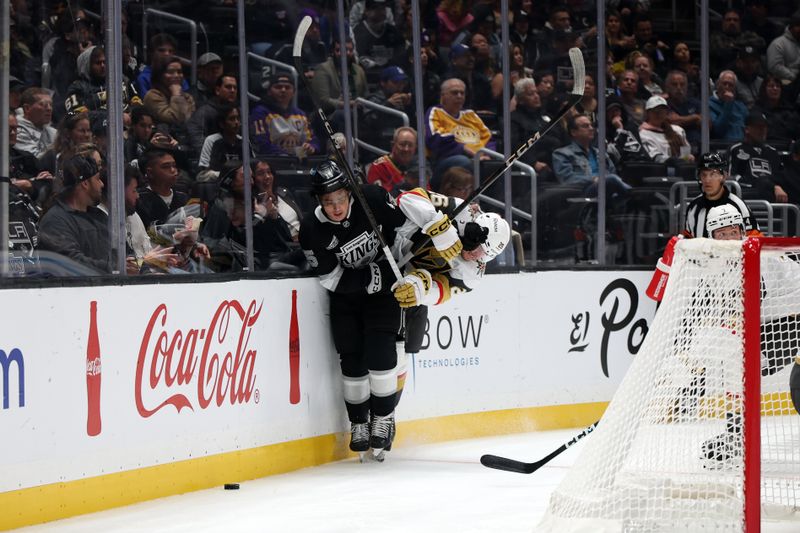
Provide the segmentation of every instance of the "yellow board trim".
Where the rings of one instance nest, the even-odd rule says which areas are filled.
[[[99,511],[178,494],[221,486],[226,483],[256,479],[340,460],[353,455],[347,447],[349,434],[339,433],[193,459],[100,476],[0,493],[0,531]],[[459,439],[572,427],[587,425],[599,419],[607,406],[606,402],[505,410],[447,416],[398,423],[397,446],[439,442]]]

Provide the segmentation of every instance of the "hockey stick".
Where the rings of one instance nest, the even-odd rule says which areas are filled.
[[[581,51],[577,48],[570,48],[569,56],[573,71],[573,91],[567,95],[567,101],[559,114],[543,129],[536,132],[521,145],[504,161],[503,165],[492,174],[459,205],[454,210],[450,218],[455,219],[458,214],[473,202],[507,171],[513,164],[565,117],[571,110],[583,98],[585,87],[585,66]],[[400,262],[401,266],[406,264],[418,250],[427,244],[428,237],[415,246]]]
[[[481,464],[487,467],[501,470],[526,474],[533,473],[548,463],[584,437],[591,433],[595,429],[600,420],[589,426],[570,440],[540,460],[528,463],[494,455],[483,455],[480,460]]]
[[[293,57],[295,67],[306,91],[317,109],[318,113],[335,153],[336,158],[344,170],[350,185],[351,190],[362,207],[372,229],[376,234],[383,252],[387,259],[398,281],[403,278],[401,272],[381,231],[372,211],[369,207],[357,180],[334,138],[334,131],[316,96],[312,90],[305,76],[302,66],[302,44],[313,19],[309,16],[305,16],[301,21],[298,27],[293,46]],[[341,45],[342,53],[344,53],[345,45]]]

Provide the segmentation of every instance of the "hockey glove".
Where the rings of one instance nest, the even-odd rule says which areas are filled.
[[[432,279],[430,273],[423,269],[413,271],[400,280],[394,290],[394,295],[401,308],[415,307],[422,304],[423,299],[430,291],[432,284]]]
[[[452,225],[447,215],[442,213],[441,217],[427,224],[422,228],[423,232],[431,237],[431,241],[441,257],[447,261],[449,261],[457,257],[464,248],[459,238],[458,231]]]

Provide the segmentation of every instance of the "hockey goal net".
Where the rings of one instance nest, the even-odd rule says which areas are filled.
[[[536,531],[569,532],[759,532],[761,520],[782,521],[800,532],[800,417],[791,399],[790,377],[800,344],[800,239],[750,239],[741,242],[695,239],[679,242],[665,296],[644,342],[594,434],[587,441],[574,466],[551,496],[548,510]]]

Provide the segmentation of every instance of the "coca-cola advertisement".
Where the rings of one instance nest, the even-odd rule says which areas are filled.
[[[182,328],[173,326],[170,321],[170,311],[166,303],[158,305],[148,320],[140,345],[135,372],[135,400],[138,413],[144,418],[151,417],[164,407],[171,406],[178,412],[185,408],[192,410],[251,402],[255,391],[257,347],[251,344],[251,335],[262,313],[263,303],[255,300],[245,303],[235,300],[224,300],[217,307],[206,326],[197,328]]]

